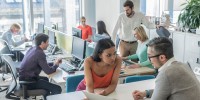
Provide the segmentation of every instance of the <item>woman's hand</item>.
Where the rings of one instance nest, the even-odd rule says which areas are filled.
[[[97,94],[102,95],[106,95],[106,91],[104,90],[97,92]]]
[[[136,63],[128,66],[129,69],[140,68],[140,65]]]

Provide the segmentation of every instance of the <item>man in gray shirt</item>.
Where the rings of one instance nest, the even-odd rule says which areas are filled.
[[[155,83],[155,89],[153,90],[148,90],[142,91],[142,92],[137,90],[132,93],[135,100],[143,99],[144,97],[151,98],[151,100],[199,100],[200,98],[200,84],[196,77],[192,71],[189,67],[189,66],[183,63],[176,61],[173,54],[173,48],[172,44],[169,39],[168,39],[164,37],[157,37],[159,38],[155,38],[152,40],[147,44],[148,48],[147,51],[149,59],[154,67],[159,70]]]
[[[10,48],[12,47],[16,47],[19,46],[25,42],[29,41],[28,40],[25,36],[21,37],[22,39],[17,41],[14,39],[14,35],[19,35],[21,28],[21,26],[17,23],[13,23],[15,24],[12,24],[9,30],[3,33],[2,38],[4,40],[7,42]],[[13,55],[14,53],[14,58],[18,60],[18,61],[22,61],[22,60],[24,56],[20,51],[12,51]]]
[[[24,38],[23,36],[21,40],[17,41],[15,41],[14,36],[15,35],[19,34],[21,29],[21,26],[19,24],[15,23],[13,24],[12,24],[9,30],[3,33],[2,38],[4,40],[8,43],[8,45],[15,47],[20,45],[23,44],[23,43],[28,41],[28,40],[24,35]]]

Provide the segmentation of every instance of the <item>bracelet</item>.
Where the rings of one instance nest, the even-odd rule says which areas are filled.
[[[150,94],[149,90],[145,90],[146,92],[146,97],[149,98],[150,98]]]

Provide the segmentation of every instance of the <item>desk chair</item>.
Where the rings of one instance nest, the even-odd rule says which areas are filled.
[[[35,82],[33,81],[19,81],[18,83],[17,79],[18,77],[17,73],[16,68],[13,61],[11,57],[7,55],[3,55],[5,56],[2,56],[2,58],[5,63],[6,64],[7,64],[11,72],[12,76],[12,81],[6,93],[6,98],[9,99],[13,99],[17,100],[15,99],[19,100],[21,96],[22,97],[25,99],[26,99],[30,96],[37,96],[41,95],[45,96],[47,95],[47,91],[43,89],[39,89],[29,90],[27,88],[27,84],[30,84]]]
[[[8,73],[8,69],[7,68],[4,64],[4,63],[1,58],[1,55],[6,55],[4,54],[8,55],[12,55],[12,53],[6,41],[1,39],[0,40],[0,64],[1,66],[0,67],[2,67],[2,73],[3,71],[2,78],[3,82],[5,80],[4,75],[6,73]]]
[[[67,93],[72,92],[74,92],[76,89],[79,83],[83,80],[84,76],[85,75],[72,75],[74,76],[70,76],[66,78],[66,91]]]
[[[0,55],[5,55],[13,56],[12,52],[7,43],[5,40],[0,39]],[[8,68],[5,64],[4,66],[4,63],[1,58],[1,56],[0,57],[1,66],[0,67],[5,67],[2,69],[3,73],[2,77],[3,81],[5,80],[4,75],[4,74],[9,72]],[[15,62],[15,63],[17,70],[20,66],[21,62]]]
[[[135,82],[144,80],[153,79],[156,77],[153,75],[136,75],[134,76],[129,76],[125,78],[125,83]]]

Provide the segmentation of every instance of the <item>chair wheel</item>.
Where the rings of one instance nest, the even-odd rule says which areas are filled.
[[[2,77],[2,80],[5,81],[5,78]]]

